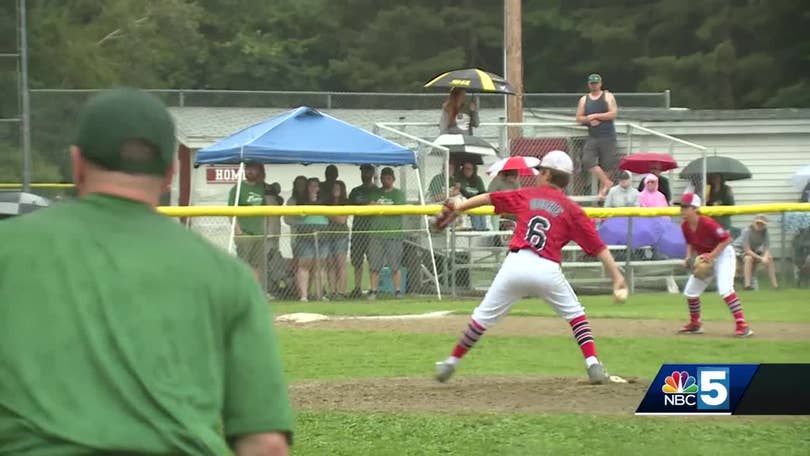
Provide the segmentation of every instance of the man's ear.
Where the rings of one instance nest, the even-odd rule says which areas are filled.
[[[84,181],[86,174],[86,164],[79,147],[74,145],[70,147],[70,154],[72,169],[72,176],[73,182],[78,189]]]
[[[171,186],[173,181],[176,170],[176,160],[173,160],[172,164],[167,170],[163,178],[162,187],[162,192],[168,192],[171,190]]]

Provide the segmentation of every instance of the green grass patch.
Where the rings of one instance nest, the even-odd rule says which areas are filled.
[[[408,314],[447,310],[462,314],[469,314],[480,301],[479,299],[450,299],[441,301],[431,298],[417,299],[367,301],[360,300],[333,302],[274,302],[273,307],[276,314],[299,312],[308,312],[335,315],[389,315]],[[664,319],[683,320],[688,317],[687,305],[683,296],[660,293],[632,295],[625,304],[615,304],[610,296],[580,296],[589,316],[593,318]],[[763,321],[810,322],[810,290],[786,289],[739,293],[747,316],[752,322]],[[703,297],[703,320],[726,320],[730,318],[728,308],[716,293],[706,293]],[[555,315],[549,306],[537,299],[526,299],[516,303],[510,315],[539,316],[551,316]]]
[[[297,329],[279,328],[279,335],[288,379],[292,381],[308,379],[347,379],[361,377],[412,376],[431,376],[434,362],[447,357],[457,339],[456,335]],[[673,336],[652,338],[604,337],[596,339],[599,356],[611,372],[619,375],[652,378],[662,363],[707,363],[810,362],[810,341],[769,341],[753,339],[715,339]],[[460,368],[459,375],[561,375],[583,376],[585,372],[581,354],[572,337],[556,336],[499,336],[487,335],[473,349]]]
[[[406,415],[344,413],[327,412],[318,413],[306,412],[298,416],[295,455],[434,455],[559,455],[688,454],[733,455],[744,454],[777,454],[782,455],[805,454],[810,443],[810,420],[803,418],[781,419],[729,417],[725,418],[691,417],[596,417],[577,415],[426,415],[422,414]]]

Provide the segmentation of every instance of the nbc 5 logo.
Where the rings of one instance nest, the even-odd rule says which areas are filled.
[[[729,368],[714,368],[698,367],[697,376],[691,375],[686,371],[673,371],[665,380],[662,390],[664,397],[664,405],[678,407],[686,406],[708,411],[729,410]]]

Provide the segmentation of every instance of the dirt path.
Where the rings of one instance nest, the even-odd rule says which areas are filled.
[[[276,324],[289,327],[319,329],[331,329],[390,332],[439,333],[454,334],[461,331],[469,321],[469,316],[449,315],[437,318],[414,320],[354,320],[350,319],[321,321],[301,324],[276,322]],[[596,336],[617,337],[666,337],[674,335],[679,327],[679,322],[667,320],[605,319],[592,320],[593,330]],[[533,336],[544,335],[570,335],[570,328],[561,319],[548,317],[516,317],[507,317],[487,333],[495,335]],[[810,341],[810,323],[761,322],[752,324],[756,339],[796,341]],[[705,334],[681,337],[728,338],[733,337],[733,321],[712,321],[704,323]]]
[[[409,378],[359,379],[343,382],[316,381],[296,383],[289,386],[295,409],[302,410],[357,411],[378,412],[441,412],[454,413],[477,412],[542,413],[582,413],[602,415],[628,415],[634,412],[649,385],[648,381],[634,381],[626,384],[590,385],[583,379],[559,377],[458,377],[445,384],[439,384],[430,378]]]

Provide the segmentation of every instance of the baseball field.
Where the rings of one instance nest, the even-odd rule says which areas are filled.
[[[810,362],[810,290],[764,290],[740,294],[748,319],[757,335],[749,339],[735,339],[729,310],[716,294],[703,295],[705,335],[675,335],[687,318],[686,304],[680,295],[636,294],[623,304],[614,304],[608,296],[582,296],[596,337],[599,356],[611,374],[625,378],[629,383],[594,386],[587,384],[583,361],[566,322],[555,317],[543,302],[524,299],[499,325],[488,332],[464,360],[454,378],[442,385],[432,379],[433,363],[447,356],[465,325],[476,300],[388,300],[273,304],[292,399],[297,411],[296,455],[365,455],[488,454],[511,455],[566,454],[728,454],[806,454],[810,445],[810,417],[637,417],[632,415],[662,363],[705,363]],[[303,312],[325,315],[330,318],[308,323],[277,321],[281,315]],[[416,317],[412,316],[441,311],[447,314]]]

